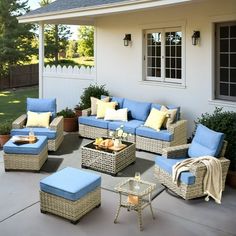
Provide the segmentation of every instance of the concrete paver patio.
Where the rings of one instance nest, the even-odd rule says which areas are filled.
[[[80,168],[80,146],[90,141],[85,139],[78,139],[77,134],[67,134],[63,143],[57,152],[53,153],[49,153],[49,159],[47,163],[43,168],[41,173],[21,172],[5,172],[2,156],[2,150],[0,153],[0,235],[6,236],[17,235],[21,236],[46,235],[99,235],[148,235],[174,236],[205,235],[216,235],[220,236],[229,235],[235,235],[236,229],[235,219],[236,217],[236,190],[227,186],[224,192],[221,205],[216,204],[213,200],[205,202],[203,198],[187,201],[172,196],[163,191],[153,201],[154,212],[156,219],[152,219],[151,214],[148,208],[144,210],[143,215],[144,232],[139,232],[137,221],[136,212],[128,212],[123,209],[120,214],[117,225],[113,223],[118,202],[118,194],[112,191],[114,185],[122,179],[128,177],[124,175],[134,174],[132,167],[117,177],[112,177],[105,174],[101,174],[103,183],[102,196],[102,206],[94,210],[81,219],[81,220],[76,226],[67,221],[58,217],[48,214],[41,214],[39,204],[39,180],[57,169],[67,166],[72,166]],[[145,172],[142,173],[142,178],[150,179],[152,175],[154,154],[143,152],[137,152],[140,162],[138,166],[145,164]]]

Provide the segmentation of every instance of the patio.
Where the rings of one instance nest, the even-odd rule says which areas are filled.
[[[141,173],[142,179],[151,181],[157,183],[153,176],[153,170],[154,164],[153,160],[154,154],[146,152],[136,152],[137,160],[135,164],[128,167],[116,177],[101,173],[102,179],[102,204],[100,208],[94,210],[84,217],[81,220],[77,225],[73,225],[69,222],[58,217],[48,214],[45,215],[40,213],[39,198],[39,181],[44,177],[59,169],[69,166],[80,168],[81,158],[81,147],[91,141],[87,139],[79,139],[77,133],[65,133],[65,138],[59,149],[55,152],[49,152],[49,158],[43,167],[40,173],[22,172],[13,171],[11,172],[5,172],[2,156],[2,151],[0,151],[0,184],[1,188],[0,201],[0,231],[3,236],[14,235],[105,235],[178,235],[235,235],[236,230],[235,221],[235,214],[236,206],[235,202],[236,190],[226,186],[223,196],[221,205],[216,204],[213,200],[206,202],[203,198],[187,201],[171,196],[164,191],[158,183],[157,195],[152,202],[154,213],[157,219],[152,219],[149,209],[145,209],[143,213],[143,219],[144,231],[140,232],[138,228],[136,214],[122,209],[117,224],[113,223],[118,202],[118,194],[113,189],[116,184],[128,177],[133,176],[137,168]]]

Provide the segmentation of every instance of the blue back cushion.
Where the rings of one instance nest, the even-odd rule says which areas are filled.
[[[151,103],[143,102],[133,101],[135,100],[124,99],[123,108],[128,108],[128,112],[130,113],[130,118],[133,119],[139,120],[141,121],[145,121],[147,118],[149,114],[151,107]]]
[[[199,124],[197,128],[196,132],[189,149],[188,152],[189,157],[197,157],[209,155],[210,156],[218,157],[220,153],[223,144],[224,138],[224,134],[219,132],[216,132],[210,129],[203,125]]]
[[[117,105],[117,109],[121,109],[123,106],[124,98],[114,97],[112,97],[111,102],[117,102],[118,106]]]
[[[57,111],[56,110],[56,99],[45,99],[31,98],[27,98],[27,111],[38,112],[51,112],[52,114],[52,118],[55,118],[56,116]]]

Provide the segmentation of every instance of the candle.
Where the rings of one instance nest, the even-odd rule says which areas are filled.
[[[138,197],[133,195],[128,195],[127,203],[128,202],[130,204],[137,205],[138,203]]]

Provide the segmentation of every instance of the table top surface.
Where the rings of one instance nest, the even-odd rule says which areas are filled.
[[[100,147],[99,146],[94,144],[95,140],[91,142],[86,145],[85,145],[81,148],[86,148],[98,151],[100,151],[112,154],[121,152],[122,151],[132,145],[133,145],[135,144],[130,142],[124,141],[122,141],[122,144],[124,144],[127,146],[123,148],[123,149],[115,151],[108,148],[104,148]]]
[[[130,194],[138,196],[142,196],[152,192],[155,189],[156,185],[156,184],[141,180],[136,180],[135,178],[131,178],[129,179],[124,181],[117,185],[115,188],[118,192]]]

